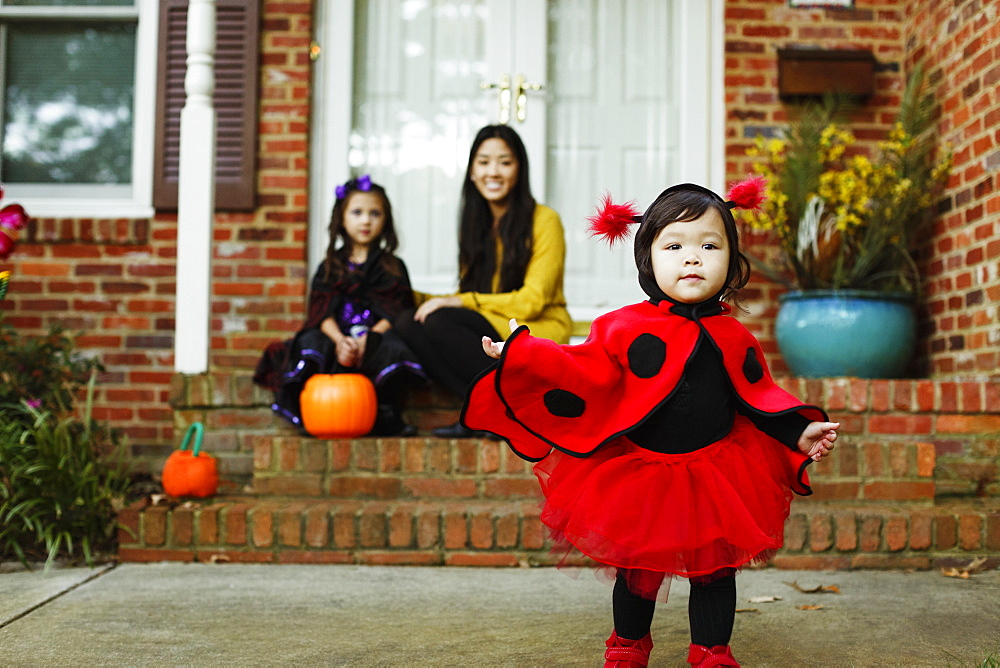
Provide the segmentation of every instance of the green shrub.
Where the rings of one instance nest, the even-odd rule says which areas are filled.
[[[90,419],[96,371],[92,371],[84,409],[80,418],[67,411],[58,413],[33,407],[24,402],[6,405],[0,430],[0,555],[15,556],[27,565],[30,560],[45,557],[47,568],[59,556],[81,557],[92,566],[96,555],[114,546],[116,513],[123,505],[130,483],[124,448],[114,431]]]
[[[22,411],[15,408],[25,402],[31,406],[54,415],[61,415],[71,410],[75,394],[86,384],[93,370],[104,370],[97,360],[83,357],[74,352],[72,338],[58,325],[51,327],[47,335],[39,337],[21,336],[12,325],[4,321],[0,311],[0,420],[20,419],[30,423]]]

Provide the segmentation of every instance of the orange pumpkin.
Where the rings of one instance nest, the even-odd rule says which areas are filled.
[[[307,380],[300,395],[300,404],[303,423],[307,431],[314,436],[324,438],[348,438],[364,435],[372,430],[377,415],[377,398],[373,383],[363,374],[315,374]]]
[[[165,493],[174,496],[208,497],[215,494],[218,487],[218,476],[215,458],[200,451],[204,428],[200,422],[195,422],[188,428],[179,450],[172,452],[165,463],[162,474],[162,483]],[[193,433],[196,437],[192,450],[186,450]]]

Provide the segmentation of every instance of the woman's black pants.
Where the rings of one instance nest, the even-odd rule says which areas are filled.
[[[437,310],[430,314],[423,323],[413,320],[414,309],[405,311],[397,317],[394,327],[418,357],[429,375],[460,398],[464,397],[472,381],[495,362],[482,349],[482,336],[488,336],[495,341],[503,339],[484,317],[473,310],[457,307],[445,307]]]

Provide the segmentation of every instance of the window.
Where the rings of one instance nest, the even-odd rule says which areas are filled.
[[[0,177],[10,199],[16,199],[36,216],[145,217],[151,215],[151,184],[156,50],[156,0],[0,0]]]

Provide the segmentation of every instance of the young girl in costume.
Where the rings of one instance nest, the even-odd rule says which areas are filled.
[[[649,300],[598,317],[583,345],[563,346],[530,335],[528,329],[511,320],[512,335],[503,343],[483,337],[484,351],[501,361],[473,384],[461,417],[466,427],[502,435],[520,457],[537,462],[534,469],[546,499],[540,519],[549,527],[557,547],[580,551],[614,574],[613,631],[607,642],[605,667],[646,667],[653,644],[649,632],[656,600],[665,601],[671,577],[690,580],[689,618],[691,633],[688,662],[697,666],[739,666],[729,648],[736,607],[735,574],[744,564],[766,560],[781,546],[792,493],[810,494],[805,466],[830,454],[839,429],[819,407],[802,404],[772,382],[759,342],[732,316],[727,303],[749,279],[749,262],[741,253],[731,207],[752,208],[761,202],[762,178],[736,185],[725,200],[703,187],[687,183],[666,189],[640,217],[633,208],[605,202],[603,210],[592,219],[592,231],[613,242],[627,235],[629,223],[639,223],[634,249],[639,281]]]
[[[414,426],[405,424],[400,413],[405,386],[416,379],[425,383],[427,379],[415,355],[391,327],[392,321],[405,309],[413,307],[413,295],[405,265],[394,253],[398,245],[390,204],[384,189],[366,175],[349,181],[335,189],[337,197],[329,226],[330,240],[325,261],[319,267],[312,282],[306,323],[293,339],[271,344],[263,354],[253,380],[275,392],[274,411],[297,426],[301,426],[299,395],[306,380],[315,373],[363,373],[374,382],[379,403],[378,413],[373,433],[380,435],[411,436],[417,432]]]

